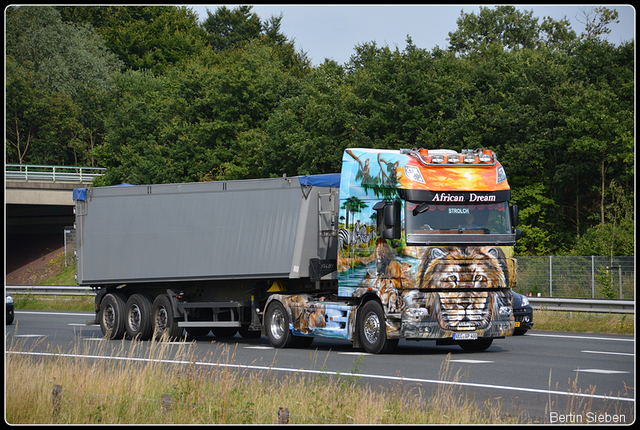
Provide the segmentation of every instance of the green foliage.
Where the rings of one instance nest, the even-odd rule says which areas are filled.
[[[122,64],[105,46],[103,40],[90,26],[63,22],[56,8],[37,6],[12,6],[7,9],[6,73],[6,147],[7,161],[11,163],[51,164],[64,165],[93,164],[90,152],[101,140],[105,95],[115,89],[113,76],[121,69]]]
[[[532,17],[533,12],[519,11],[513,6],[498,6],[493,9],[481,6],[479,15],[461,13],[461,17],[457,20],[458,30],[449,33],[450,46],[453,51],[460,53],[465,53],[487,49],[490,45],[495,44],[510,50],[533,48],[537,40],[539,30],[537,20]]]
[[[161,183],[339,172],[343,150],[350,147],[398,148],[489,148],[496,152],[507,172],[514,202],[519,205],[523,237],[516,249],[519,254],[633,255],[634,249],[633,197],[634,183],[634,124],[635,52],[632,40],[615,46],[600,38],[618,18],[614,12],[601,6],[584,12],[586,32],[577,37],[568,20],[539,19],[512,6],[482,7],[478,15],[461,13],[457,29],[449,33],[450,47],[428,51],[415,46],[408,35],[405,49],[381,47],[370,41],[357,45],[349,62],[343,65],[328,60],[313,69],[307,57],[280,31],[282,16],[261,21],[248,5],[231,10],[221,6],[200,24],[191,8],[168,6],[76,6],[70,7],[12,6],[7,9],[6,148],[7,162],[49,164],[98,165],[108,170],[94,185]]]

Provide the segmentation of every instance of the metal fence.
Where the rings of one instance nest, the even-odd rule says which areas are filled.
[[[546,256],[536,257],[518,256],[518,277],[516,291],[522,294],[540,295],[547,297],[586,298],[601,298],[635,300],[635,257],[618,257],[588,256]]]
[[[75,264],[76,260],[76,231],[74,226],[66,226],[64,229],[64,245],[65,263],[65,267],[69,267]]]
[[[55,182],[90,182],[96,177],[102,176],[106,173],[106,168],[90,167],[60,166],[42,165],[31,165],[5,164],[5,176],[6,180],[25,180]]]

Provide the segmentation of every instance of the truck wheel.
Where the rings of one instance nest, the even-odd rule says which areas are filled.
[[[238,331],[238,329],[233,327],[213,327],[215,328],[211,328],[211,332],[213,333],[215,337],[220,338],[227,338],[234,337]]]
[[[152,316],[152,298],[145,294],[135,294],[130,297],[125,306],[125,326],[127,334],[133,339],[144,340],[150,339],[153,333]]]
[[[125,333],[125,313],[126,297],[120,293],[110,293],[105,295],[101,303],[98,318],[103,335],[109,339],[120,339],[124,337]]]
[[[292,346],[295,340],[294,337],[289,329],[289,318],[285,308],[279,301],[273,301],[268,308],[265,317],[265,327],[268,338],[272,346],[276,348],[284,348]]]
[[[186,330],[187,334],[191,337],[203,337],[208,335],[210,331],[210,328],[206,327],[190,327],[186,328]]]
[[[315,338],[316,337],[304,336],[295,336],[294,339],[294,346],[298,348],[306,348],[310,346],[313,342]]]
[[[153,323],[153,334],[156,340],[161,340],[164,334],[167,336],[169,340],[177,339],[181,337],[183,331],[181,327],[178,326],[178,322],[174,318],[173,312],[170,300],[167,295],[164,294],[159,296],[154,300],[152,309]]]
[[[361,343],[365,350],[370,353],[375,354],[388,352],[397,345],[399,339],[387,339],[386,326],[384,312],[379,302],[372,300],[365,303],[359,312],[358,319],[358,331]]]
[[[261,336],[261,331],[250,331],[247,325],[243,326],[238,330],[240,334],[243,339],[253,339],[260,338]]]
[[[463,350],[471,352],[483,351],[490,347],[492,343],[493,339],[477,339],[479,340],[462,341],[458,344]]]

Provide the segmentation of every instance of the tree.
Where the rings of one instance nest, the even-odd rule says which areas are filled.
[[[218,7],[214,14],[207,10],[207,16],[202,25],[208,34],[207,38],[210,46],[216,51],[222,51],[257,38],[262,34],[262,24],[257,14],[251,12],[252,6],[240,6],[236,9],[230,10],[226,6]]]
[[[493,44],[497,44],[509,50],[528,49],[534,48],[538,39],[539,27],[537,23],[537,18],[532,17],[533,11],[519,11],[513,6],[498,6],[493,9],[480,6],[480,12],[477,16],[474,12],[466,15],[463,11],[457,21],[458,29],[449,33],[450,50],[459,54],[466,54],[473,52],[483,51]]]
[[[113,89],[112,73],[120,70],[122,65],[113,54],[106,49],[104,41],[90,26],[63,22],[55,8],[38,6],[12,6],[7,9],[7,55],[12,57],[17,67],[26,68],[32,70],[33,85],[40,85],[48,90],[76,96],[83,88],[89,87],[108,92]]]
[[[611,33],[611,30],[607,27],[612,23],[619,23],[618,19],[619,15],[617,11],[600,6],[593,8],[589,11],[585,9],[582,9],[582,14],[576,18],[579,22],[585,26],[585,31],[581,34],[581,38],[588,40],[598,38],[602,35]]]
[[[257,14],[251,11],[252,6],[241,6],[232,10],[222,5],[213,14],[207,9],[207,19],[202,23],[202,27],[207,33],[207,39],[209,44],[217,53],[234,48],[238,48],[242,45],[258,39],[266,41],[274,47],[274,53],[283,64],[287,71],[298,77],[304,76],[311,69],[311,63],[306,53],[295,49],[295,40],[290,41],[281,31],[282,14],[278,17],[273,16],[262,23]]]
[[[8,162],[66,165],[92,163],[87,148],[94,146],[99,134],[100,121],[96,121],[95,113],[79,109],[78,101],[91,99],[102,100],[101,96],[115,89],[112,77],[122,68],[119,60],[105,48],[103,39],[89,26],[63,22],[55,8],[36,6],[11,7],[7,9],[6,103],[7,157]],[[94,117],[92,128],[88,130],[86,119],[89,115]]]
[[[58,6],[64,19],[81,23],[90,23],[104,37],[107,47],[117,55],[127,67],[135,70],[148,69],[160,74],[184,59],[199,54],[205,45],[206,33],[199,25],[197,15],[191,8],[172,6]]]

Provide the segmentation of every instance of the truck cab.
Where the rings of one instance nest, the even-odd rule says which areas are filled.
[[[511,287],[516,284],[516,263],[512,249],[519,237],[517,206],[509,204],[510,190],[504,169],[491,150],[401,150],[354,149],[345,149],[340,177],[337,261],[338,290],[335,297],[278,296],[291,318],[290,327],[294,336],[323,336],[349,339],[368,352],[377,353],[391,350],[401,338],[416,340],[435,340],[440,344],[457,344],[468,351],[488,349],[494,339],[511,335],[514,330]]]

